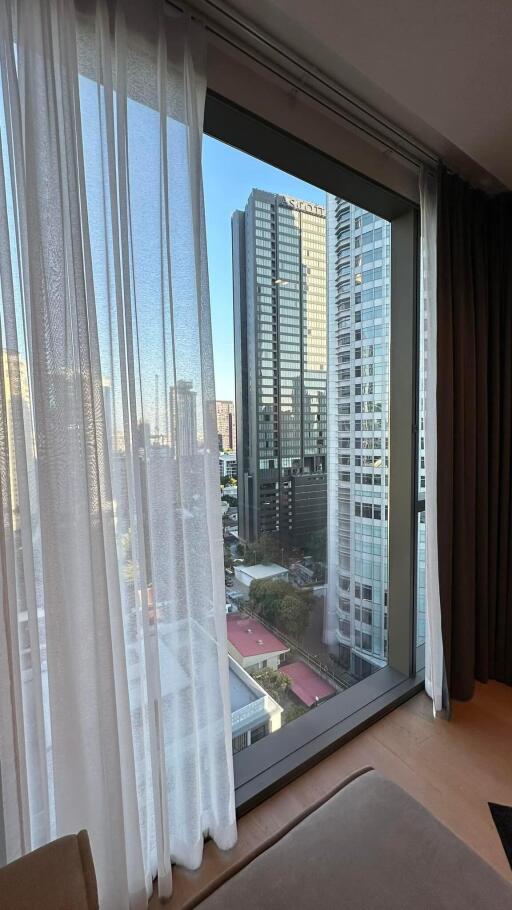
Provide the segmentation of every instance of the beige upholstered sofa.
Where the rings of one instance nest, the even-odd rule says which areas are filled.
[[[512,910],[512,886],[400,787],[370,769],[349,781],[332,797],[241,869],[198,905],[198,910],[316,910]]]
[[[187,905],[187,910],[196,905],[201,910],[383,910],[512,910],[512,886],[401,788],[367,768],[342,784],[338,792],[278,838],[272,838],[262,850],[215,890]],[[0,870],[0,907],[4,910],[98,910],[96,883],[87,833],[82,831],[77,837],[64,837]]]

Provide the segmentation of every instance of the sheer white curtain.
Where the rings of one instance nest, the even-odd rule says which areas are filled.
[[[425,492],[426,564],[426,628],[425,651],[425,687],[433,702],[434,714],[447,709],[444,678],[444,663],[438,566],[437,505],[437,377],[436,354],[437,316],[437,175],[423,167],[420,176],[422,282],[421,292],[423,301],[425,324],[425,342],[424,382],[425,396],[424,423],[426,485]]]
[[[0,765],[7,860],[62,834],[89,829],[103,908],[144,907],[158,872],[161,897],[171,892],[171,859],[193,868],[200,864],[205,833],[227,849],[236,839],[232,762],[214,384],[201,174],[201,135],[205,85],[201,37],[186,19],[167,19],[164,0],[75,0],[0,0],[0,331],[0,490],[3,531],[0,543]]]

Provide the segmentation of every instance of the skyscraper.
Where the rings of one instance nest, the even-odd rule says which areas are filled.
[[[389,349],[390,329],[390,251],[391,229],[388,222],[341,199],[327,195],[327,226],[329,315],[328,580],[324,635],[327,642],[337,648],[339,660],[358,678],[366,676],[387,663],[388,498]]]
[[[178,380],[176,386],[171,386],[169,392],[170,414],[170,436],[171,448],[176,457],[193,455],[197,453],[198,445],[197,404],[197,394],[193,387],[192,381]]]
[[[239,482],[239,532],[243,538],[251,540],[263,533],[277,533],[281,539],[306,546],[310,534],[326,525],[327,349],[325,207],[316,204],[254,189],[243,212],[235,212],[232,218],[237,432],[237,455]]]
[[[219,440],[219,447],[221,451],[236,451],[236,426],[234,402],[226,400],[216,401],[217,428]]]

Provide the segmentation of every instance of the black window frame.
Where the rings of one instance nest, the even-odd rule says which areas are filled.
[[[390,221],[391,225],[391,328],[390,425],[394,426],[389,442],[389,516],[388,665],[284,727],[234,755],[235,796],[238,815],[243,813],[423,688],[423,648],[416,648],[416,587],[418,399],[419,347],[419,206],[286,132],[208,90],[205,108],[204,133]]]

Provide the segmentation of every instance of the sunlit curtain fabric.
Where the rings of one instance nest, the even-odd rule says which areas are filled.
[[[422,364],[424,396],[424,447],[426,484],[425,489],[425,533],[426,542],[425,565],[426,618],[425,629],[425,687],[433,702],[434,713],[445,712],[448,707],[445,680],[439,580],[438,549],[437,466],[437,361],[436,354],[437,318],[437,175],[423,167],[420,176],[421,237],[421,280],[422,312],[424,324],[421,328],[424,360]]]
[[[89,830],[103,909],[145,906],[157,873],[161,897],[171,892],[171,859],[192,868],[200,864],[205,833],[226,849],[236,838],[232,764],[214,384],[201,174],[201,135],[205,85],[201,37],[186,19],[167,17],[164,0],[75,0],[0,0],[0,347],[0,503],[2,523],[0,546],[0,770],[7,860],[62,834]]]

